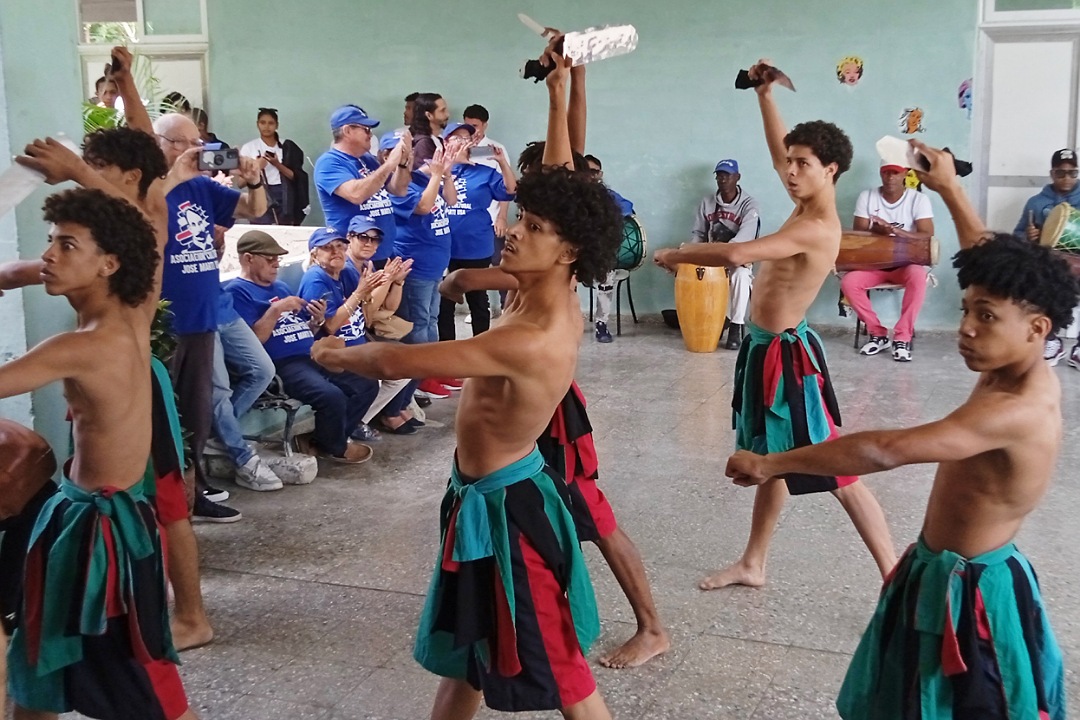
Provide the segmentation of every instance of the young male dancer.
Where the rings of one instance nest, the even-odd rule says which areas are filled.
[[[443,376],[466,377],[456,422],[458,443],[453,472],[442,510],[442,544],[413,654],[420,663],[442,677],[431,718],[471,718],[478,709],[482,692],[489,707],[507,711],[560,709],[566,718],[610,718],[583,654],[599,630],[595,603],[562,482],[537,451],[536,441],[572,382],[583,325],[573,280],[596,281],[611,268],[621,236],[621,218],[605,187],[559,166],[523,178],[517,189],[521,220],[508,230],[500,264],[519,281],[517,294],[493,329],[467,340],[406,346],[376,343],[346,349],[337,337],[321,340],[314,345],[312,356],[330,370],[346,369],[381,378]],[[551,112],[555,129],[550,129],[546,165],[564,164],[570,160],[564,113]],[[558,66],[547,80],[553,98],[564,96],[570,61]]]
[[[1034,570],[1012,542],[1026,516],[1035,508],[1049,486],[1062,439],[1061,389],[1054,373],[1042,356],[1046,336],[1069,323],[1079,290],[1065,262],[1046,249],[1003,233],[972,247],[972,235],[960,232],[962,249],[953,259],[964,294],[958,346],[966,366],[980,374],[967,401],[945,418],[915,428],[859,432],[831,442],[763,456],[740,450],[729,459],[726,472],[737,484],[766,486],[791,473],[862,474],[918,463],[938,463],[922,531],[885,582],[876,611],[851,662],[837,705],[842,718],[977,718],[989,720],[1012,718],[1065,719],[1065,689],[1061,654],[1049,626]],[[975,215],[953,175],[941,192],[955,218]]]
[[[773,78],[764,59],[749,72],[763,82],[757,89],[766,138],[775,169],[796,206],[791,216],[776,233],[743,243],[688,244],[655,252],[655,263],[672,271],[681,263],[712,266],[738,266],[753,262],[761,262],[751,306],[750,341],[743,344],[737,361],[733,405],[738,448],[776,452],[836,438],[840,418],[819,337],[805,322],[805,313],[833,268],[839,248],[841,227],[835,204],[835,182],[850,165],[853,146],[837,126],[821,121],[800,123],[788,134],[772,95]],[[700,589],[709,590],[735,584],[758,586],[764,584],[767,549],[787,495],[829,491],[839,499],[885,577],[897,560],[883,512],[870,491],[853,476],[791,475],[785,482],[760,486],[755,500],[749,541],[739,562],[701,581]]]
[[[193,718],[180,681],[168,621],[165,569],[160,528],[140,482],[147,467],[151,444],[150,324],[159,256],[153,227],[135,206],[95,189],[75,189],[49,197],[45,205],[45,220],[52,223],[41,276],[48,294],[65,296],[77,314],[77,330],[56,335],[0,368],[0,398],[20,394],[62,380],[72,416],[74,456],[65,467],[60,492],[49,499],[37,518],[26,561],[23,607],[8,653],[9,684],[18,720],[45,719],[73,710],[91,717],[118,719],[128,717]]]

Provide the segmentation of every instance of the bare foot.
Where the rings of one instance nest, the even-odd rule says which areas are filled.
[[[177,651],[182,651],[197,648],[209,644],[214,639],[214,632],[210,625],[206,623],[195,625],[179,621],[174,617],[171,622],[171,629],[174,646]]]
[[[609,655],[601,657],[599,663],[605,667],[614,669],[633,668],[643,664],[652,658],[665,652],[670,649],[670,638],[663,630],[655,631],[639,629],[635,635],[624,644]]]
[[[741,585],[751,587],[759,587],[765,585],[765,577],[764,570],[752,568],[740,561],[719,572],[705,578],[699,583],[699,589],[705,591],[717,589],[732,585]]]

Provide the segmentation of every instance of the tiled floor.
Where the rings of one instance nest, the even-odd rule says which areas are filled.
[[[766,588],[698,592],[697,579],[739,556],[748,529],[752,492],[733,486],[722,477],[723,464],[733,445],[729,408],[735,352],[694,355],[685,351],[677,332],[643,322],[605,346],[585,336],[578,378],[589,401],[601,463],[601,484],[645,559],[661,614],[674,635],[673,651],[637,670],[611,671],[594,665],[600,687],[618,719],[836,718],[832,705],[851,653],[873,608],[879,583],[872,561],[837,503],[828,495],[789,500],[772,547]],[[184,653],[182,673],[194,706],[203,718],[218,720],[426,718],[437,681],[414,664],[409,651],[436,549],[437,513],[453,448],[453,416],[457,401],[436,401],[430,416],[447,424],[412,437],[387,437],[377,443],[375,460],[356,469],[324,465],[315,484],[259,495],[228,485],[246,519],[235,526],[199,526],[205,598],[218,635],[211,647]],[[942,416],[962,401],[975,379],[956,356],[952,335],[920,335],[912,364],[895,364],[889,356],[857,357],[849,334],[824,334],[847,431],[918,423]],[[1080,373],[1062,364],[1057,370],[1065,394],[1066,432],[1057,481],[1020,536],[1020,544],[1036,565],[1067,660],[1080,648],[1080,585],[1072,577],[1080,558],[1075,527],[1080,491],[1070,470],[1078,461]],[[923,465],[866,479],[884,507],[899,549],[917,537],[933,469]],[[605,630],[591,658],[628,636],[633,628],[630,609],[595,547],[585,547]],[[1076,676],[1070,673],[1070,697],[1080,699]]]

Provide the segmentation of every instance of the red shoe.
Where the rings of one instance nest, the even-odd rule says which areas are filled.
[[[446,389],[452,391],[458,391],[462,389],[463,385],[463,381],[457,378],[440,377],[431,379],[442,385]]]
[[[425,379],[420,384],[415,393],[416,396],[431,399],[445,399],[450,397],[450,391],[444,388],[440,383],[433,379]]]

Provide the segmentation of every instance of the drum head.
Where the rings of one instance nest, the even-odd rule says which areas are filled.
[[[630,271],[635,270],[641,266],[645,260],[646,248],[645,232],[635,216],[626,216],[624,219],[623,240],[620,245],[615,268]]]
[[[1068,203],[1061,203],[1053,208],[1048,215],[1047,219],[1042,228],[1039,240],[1039,244],[1044,246],[1051,247],[1055,246],[1062,233],[1068,221],[1070,213],[1072,209]]]

